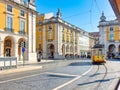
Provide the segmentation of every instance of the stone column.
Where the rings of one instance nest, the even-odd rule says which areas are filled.
[[[106,49],[106,53],[110,52],[109,51],[109,44],[107,42],[105,47]]]
[[[55,41],[54,45],[55,47],[54,58],[58,58],[58,40],[59,34],[58,36],[59,24],[57,22],[55,25]]]
[[[118,42],[115,46],[116,48],[115,53],[116,55],[119,51],[118,52],[119,44]]]
[[[75,59],[75,31],[73,31],[73,53]]]
[[[61,34],[62,30],[61,32],[62,29],[59,23],[58,22],[55,26],[55,45],[54,43],[55,47],[55,51],[54,56],[56,59],[62,59],[63,58],[62,55],[62,35]]]
[[[63,48],[64,54],[63,58],[65,58],[66,52],[66,45],[64,43],[64,50]]]
[[[77,49],[77,55],[79,55],[79,47],[78,42],[79,44],[78,35],[78,31],[76,36],[77,38],[77,45],[76,43]]]
[[[46,30],[44,25],[43,28],[43,38],[42,36],[43,40],[43,58],[47,58],[46,53],[47,53],[46,48],[47,47],[46,42]]]
[[[32,14],[34,13],[29,13],[28,18],[28,22],[29,22],[28,26],[29,30],[28,39],[29,53],[28,58],[29,56],[29,61],[32,61],[37,62],[37,58],[36,49],[36,15]]]
[[[19,59],[18,56],[19,58],[18,53],[18,45],[20,44],[16,43],[15,46],[15,57],[17,57],[17,61]]]
[[[1,40],[0,42],[0,58],[1,56]]]
[[[63,45],[62,40],[62,25],[59,24],[59,28],[58,33],[59,37],[58,38],[58,55],[59,53],[58,57],[59,59],[63,59],[64,57],[62,55],[62,43]]]
[[[68,48],[69,59],[70,57],[71,52],[70,49],[70,44],[68,42],[69,50]]]
[[[4,42],[2,40],[0,43],[0,57],[4,57]]]

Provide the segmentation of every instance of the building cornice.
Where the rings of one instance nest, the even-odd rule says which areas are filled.
[[[89,33],[86,31],[78,27],[67,22],[60,18],[54,17],[53,18],[45,20],[41,25],[53,24],[58,23],[59,23],[69,28],[71,28],[71,29],[81,33],[82,34],[87,35],[85,36],[89,36]]]
[[[99,22],[99,26],[97,27],[105,26],[118,25],[120,25],[120,22],[119,24],[118,20],[113,20],[111,21]]]
[[[22,37],[27,38],[29,36],[27,35],[23,35],[18,33],[14,33],[3,31],[5,30],[0,29],[0,33],[6,34],[9,35],[13,35]]]
[[[14,6],[18,7],[27,11],[27,12],[31,12],[35,14],[39,13],[37,11],[30,8],[29,7],[29,3],[25,3],[25,4],[18,3],[13,0],[3,0],[8,3],[9,3]],[[34,7],[35,7],[35,6],[34,5]]]

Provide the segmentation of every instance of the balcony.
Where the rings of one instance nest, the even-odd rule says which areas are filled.
[[[24,31],[19,31],[20,36],[21,35],[25,35],[27,33]]]
[[[66,42],[69,43],[71,41],[67,40]]]
[[[64,38],[63,40],[62,38],[62,42],[65,42]]]
[[[6,33],[7,32],[14,33],[14,29],[10,28],[5,28]]]
[[[113,40],[109,40],[109,42],[116,42]]]
[[[52,42],[54,40],[52,39],[48,39],[48,42]]]

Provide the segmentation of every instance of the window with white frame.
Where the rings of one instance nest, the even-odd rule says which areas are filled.
[[[113,41],[114,39],[114,32],[113,27],[110,27],[110,41]]]
[[[50,26],[48,26],[48,38],[51,39],[52,37],[52,27]]]
[[[13,24],[13,20],[12,17],[7,16],[7,29],[11,31],[12,31]]]
[[[40,26],[42,23],[42,21],[40,19],[38,23]]]
[[[63,26],[62,33],[62,41],[64,41],[64,28]]]
[[[7,6],[7,11],[12,12],[12,6],[8,5]]]
[[[38,31],[39,32],[43,29],[39,28]]]
[[[73,42],[73,32],[71,31],[70,35],[70,39],[72,40],[69,41]]]
[[[38,40],[41,40],[41,36],[38,36]]]
[[[66,33],[67,37],[67,42],[69,42],[69,32],[68,28]]]
[[[75,46],[75,52],[77,52],[77,46]]]
[[[24,20],[20,20],[20,30],[21,32],[25,32],[25,21]]]
[[[20,15],[24,17],[25,15],[25,13],[22,9],[20,12]]]

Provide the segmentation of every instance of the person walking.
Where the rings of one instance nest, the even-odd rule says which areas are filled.
[[[42,52],[40,50],[38,53],[38,62],[40,62],[42,58]]]

